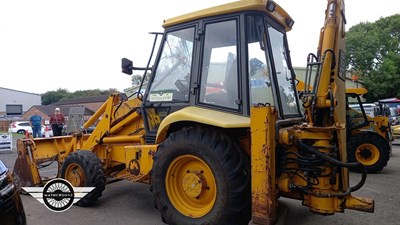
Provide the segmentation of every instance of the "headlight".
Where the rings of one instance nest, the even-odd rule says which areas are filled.
[[[1,197],[8,194],[13,191],[14,187],[15,187],[12,180],[11,176],[8,171],[0,175],[0,197]]]

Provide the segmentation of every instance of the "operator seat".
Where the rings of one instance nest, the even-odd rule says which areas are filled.
[[[237,63],[237,59],[234,59],[230,66],[229,72],[226,76],[225,81],[225,92],[220,92],[207,94],[205,97],[205,101],[216,105],[225,107],[230,108],[237,109],[237,106],[236,101],[238,98],[238,84]]]

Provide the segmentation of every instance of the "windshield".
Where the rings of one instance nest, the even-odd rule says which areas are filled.
[[[194,27],[184,29],[167,33],[163,47],[160,60],[156,70],[154,79],[150,88],[150,92],[147,100],[151,102],[185,101],[188,101],[189,87],[193,49],[194,33]]]
[[[281,101],[283,113],[285,115],[291,115],[299,114],[299,109],[294,86],[293,77],[288,65],[287,51],[285,43],[285,38],[284,34],[272,27],[270,25],[268,28],[271,45],[272,48],[273,58],[278,85],[278,91]]]

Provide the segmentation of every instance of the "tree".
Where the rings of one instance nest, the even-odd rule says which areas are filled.
[[[96,96],[114,93],[115,92],[119,92],[116,88],[111,88],[107,90],[94,89],[90,90],[79,90],[71,93],[66,89],[58,89],[55,91],[49,91],[43,94],[42,95],[42,105],[48,105],[57,102],[62,99],[66,99],[83,97],[92,96]]]
[[[42,95],[41,97],[42,101],[42,105],[48,105],[52,103],[56,102],[62,99],[67,97],[69,93],[68,90],[64,89],[58,89],[55,91],[49,91],[43,94]]]
[[[366,84],[369,91],[367,98],[368,101],[375,101],[379,99],[400,96],[399,84],[400,78],[400,13],[389,17],[382,18],[373,23],[365,22],[351,27],[347,33],[346,40],[347,44],[346,55],[347,64],[351,73],[359,75]]]
[[[135,74],[137,75],[132,75],[132,86],[139,86],[141,84],[143,77],[143,75]],[[145,83],[147,83],[149,81],[151,74],[152,73],[147,72],[146,75],[144,82]]]
[[[383,98],[398,97],[400,96],[400,55],[390,52],[384,59],[377,70],[372,72],[367,76],[364,79],[369,91],[367,98],[368,101],[375,101]]]
[[[94,89],[90,90],[79,90],[69,94],[66,98],[74,98],[90,96],[97,96],[101,95],[110,94],[114,92],[118,92],[118,90],[114,88],[111,88],[107,90]]]

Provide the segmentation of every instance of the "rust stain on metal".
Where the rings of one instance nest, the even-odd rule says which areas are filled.
[[[21,153],[16,160],[13,171],[13,175],[14,177],[18,182],[18,183],[21,187],[24,186],[32,186],[33,182],[34,184],[33,177],[31,171],[27,162],[26,155],[24,155],[22,150],[20,153]]]
[[[275,208],[274,200],[275,196],[273,185],[275,185],[273,182],[272,176],[272,172],[274,172],[274,169],[271,169],[271,147],[270,145],[266,145],[265,147],[266,151],[266,165],[265,165],[267,173],[268,178],[267,179],[267,191],[266,196],[267,200],[268,214],[267,214],[270,218],[273,217],[274,212]]]
[[[155,150],[151,150],[147,152],[149,153],[148,154],[152,156],[154,156],[156,152]]]
[[[269,146],[265,144],[264,143],[261,149],[261,153],[264,155],[268,156],[268,154]]]
[[[266,215],[268,214],[268,210],[269,208],[266,203],[261,200],[264,198],[260,197],[260,193],[258,192],[256,193],[254,192],[252,193],[253,199],[252,203],[253,201],[252,208],[253,212],[258,212],[256,213],[262,215]],[[261,194],[263,194],[262,192]]]

